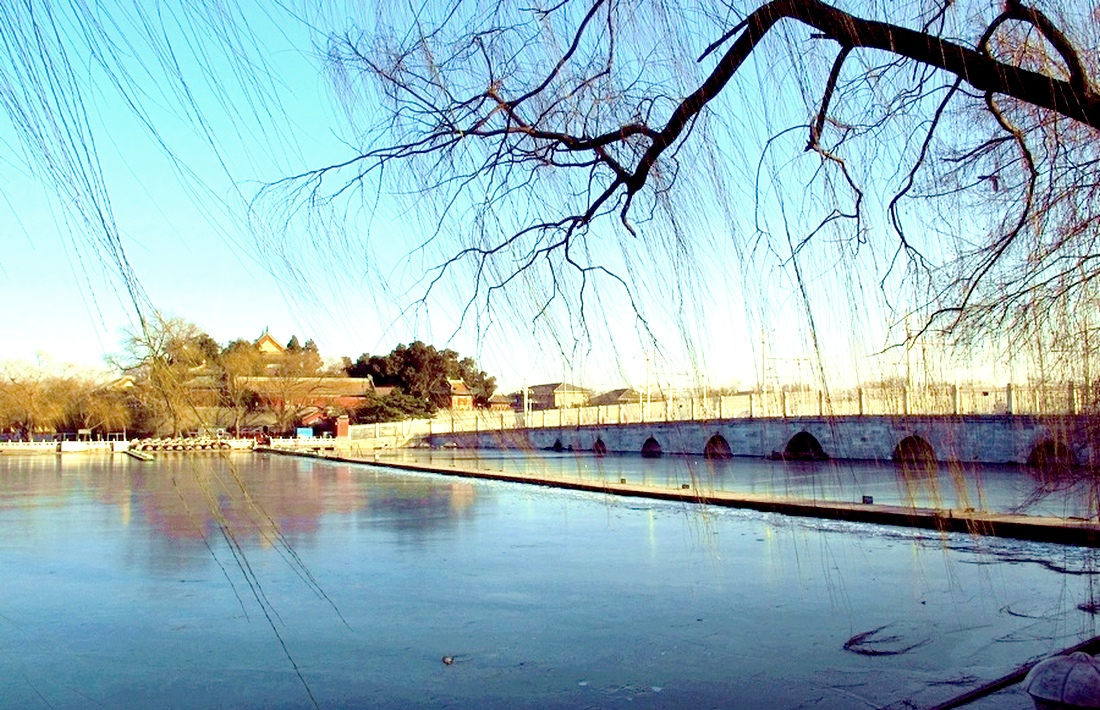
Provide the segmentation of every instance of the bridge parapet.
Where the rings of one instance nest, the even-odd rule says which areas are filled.
[[[1004,386],[1000,388],[942,385],[919,388],[893,387],[869,387],[829,391],[806,388],[719,396],[671,398],[663,401],[576,408],[536,410],[527,413],[480,410],[464,411],[443,410],[435,418],[352,426],[349,433],[352,439],[405,438],[449,433],[588,426],[601,426],[680,421],[751,418],[944,415],[958,416],[993,415],[1055,416],[1080,414],[1090,393],[1082,384],[1068,383],[1064,385],[1041,387]]]

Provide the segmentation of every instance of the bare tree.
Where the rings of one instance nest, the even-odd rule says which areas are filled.
[[[43,364],[32,365],[25,363],[5,363],[0,371],[0,428],[8,429],[26,441],[32,441],[36,433],[52,433],[65,420],[66,406],[70,402],[71,392],[67,378],[51,372]]]
[[[95,430],[101,433],[124,432],[132,426],[132,415],[129,407],[127,394],[107,383],[89,377],[75,377],[66,382],[66,425],[70,430],[83,429]]]
[[[222,371],[221,404],[231,411],[232,417],[232,428],[235,435],[239,436],[241,425],[247,415],[258,408],[259,402],[257,393],[248,384],[248,378],[263,374],[264,366],[264,357],[252,343],[242,338],[228,344],[221,353],[220,362]]]
[[[291,431],[304,411],[311,406],[324,382],[323,363],[315,345],[308,347],[288,348],[277,355],[267,357],[266,377],[245,379],[244,386],[260,390],[262,405],[274,415],[276,432],[283,433]]]
[[[139,399],[153,417],[152,429],[165,429],[178,436],[188,423],[196,420],[195,408],[199,403],[196,398],[203,389],[195,386],[195,379],[209,376],[208,372],[215,371],[219,348],[211,338],[197,326],[180,318],[153,311],[140,330],[134,329],[127,332],[123,344],[123,353],[113,364],[121,370],[134,376]]]
[[[864,263],[899,316],[919,312],[926,328],[972,326],[981,334],[1067,298],[1097,275],[1100,99],[1094,84],[1100,20],[1089,8],[1063,3],[1046,8],[1008,1],[855,3],[851,10],[815,0],[775,0],[765,3],[567,2],[531,7],[490,0],[374,19],[374,32],[349,31],[331,38],[329,55],[350,116],[361,123],[361,151],[342,162],[300,174],[270,187],[268,194],[297,206],[330,207],[360,189],[407,197],[435,207],[426,244],[449,233],[452,252],[429,279],[429,290],[462,265],[473,274],[467,303],[490,314],[496,297],[523,298],[539,282],[533,313],[541,313],[558,298],[580,311],[595,281],[609,283],[634,300],[653,285],[635,273],[641,261],[663,262],[668,272],[707,258],[708,237],[722,221],[743,226],[732,234],[749,269],[769,259],[786,270],[814,328],[810,281],[841,264]],[[738,184],[751,183],[751,201],[742,208],[728,205],[744,193]]]

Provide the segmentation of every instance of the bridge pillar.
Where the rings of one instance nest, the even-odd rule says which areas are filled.
[[[865,416],[865,404],[864,391],[862,387],[857,389],[858,401],[858,412],[859,416]]]
[[[952,392],[952,414],[957,416],[959,413],[959,389],[957,384],[953,384],[951,392]]]
[[[1005,390],[1006,392],[1006,412],[1008,415],[1012,415],[1014,410],[1013,401],[1013,386],[1010,381],[1006,386]]]
[[[781,407],[781,413],[783,418],[787,418],[788,414],[788,394],[786,390],[782,390],[780,393]]]
[[[903,386],[903,414],[907,416],[910,414],[910,391],[908,386]]]
[[[1067,401],[1068,406],[1067,410],[1069,414],[1074,415],[1078,414],[1078,404],[1076,396],[1075,387],[1074,383],[1071,380],[1068,384]]]

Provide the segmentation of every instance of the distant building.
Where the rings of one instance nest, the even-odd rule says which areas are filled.
[[[528,404],[532,410],[543,409],[554,409],[578,407],[582,407],[587,405],[591,395],[591,391],[572,384],[559,382],[532,386],[528,388]],[[519,396],[522,403],[522,391]]]
[[[589,402],[589,406],[611,406],[625,404],[645,403],[645,395],[631,388],[622,388],[605,392],[592,398]]]
[[[447,381],[450,387],[450,409],[457,411],[468,411],[473,409],[474,398],[467,384],[461,379],[454,379],[448,378]]]
[[[238,380],[241,386],[256,393],[262,406],[278,408],[284,406],[311,407],[339,407],[350,411],[366,403],[376,392],[372,378],[358,378],[327,376],[303,376],[299,377],[243,377]]]
[[[332,418],[329,412],[323,409],[314,409],[312,408],[302,415],[299,420],[300,425],[304,427],[313,427],[322,426]]]
[[[205,363],[201,366],[189,369],[189,377],[182,385],[189,390],[188,403],[194,406],[218,406],[221,396],[222,380],[219,374],[212,368],[205,367]]]
[[[125,391],[133,389],[137,385],[137,381],[134,375],[130,374],[124,374],[123,376],[111,382],[104,386],[104,389],[112,389]]]
[[[514,396],[509,396],[497,393],[493,395],[489,398],[489,409],[492,411],[496,411],[500,412],[511,411],[514,409]]]
[[[266,331],[252,345],[263,354],[274,355],[281,354],[286,349]]]

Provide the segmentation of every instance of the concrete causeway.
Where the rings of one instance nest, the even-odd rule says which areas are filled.
[[[394,469],[473,479],[493,480],[581,491],[777,513],[787,515],[925,529],[941,532],[956,532],[1100,548],[1100,524],[1081,519],[950,509],[938,509],[864,503],[791,499],[779,496],[723,491],[708,491],[691,484],[676,488],[622,482],[618,483],[583,481],[573,478],[540,474],[534,475],[488,470],[347,456],[333,452],[317,453],[258,448],[257,451],[310,457],[331,461],[379,466]]]

